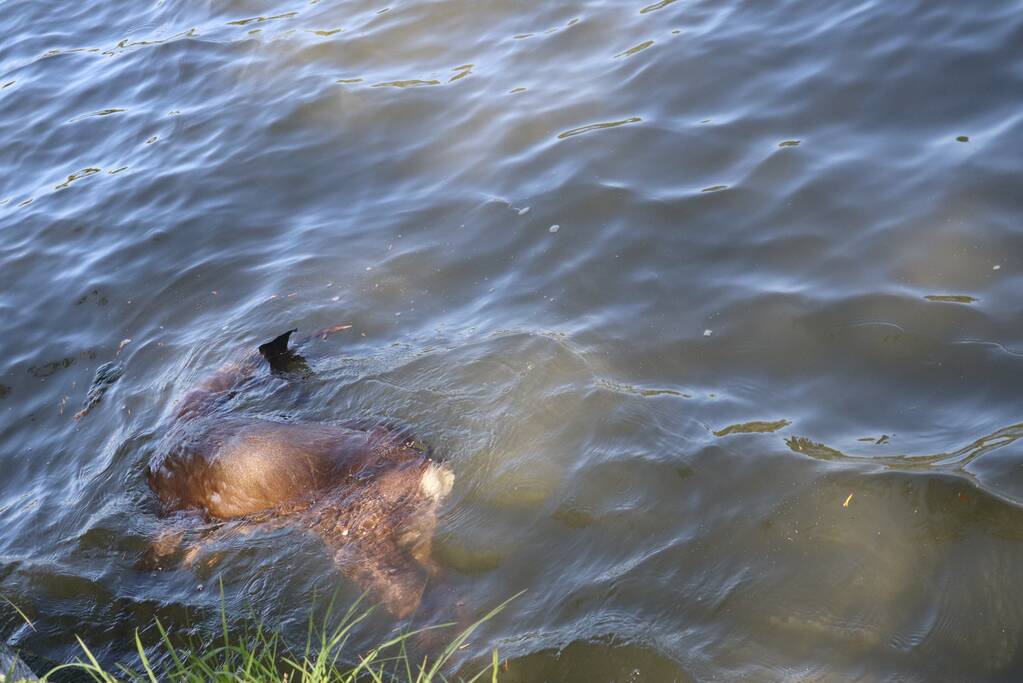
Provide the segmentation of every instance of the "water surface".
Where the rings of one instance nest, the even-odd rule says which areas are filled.
[[[1021,283],[1023,268],[1023,5],[1019,2],[569,1],[521,3],[495,0],[143,2],[6,0],[0,12],[0,349],[0,592],[32,615],[35,632],[10,613],[0,615],[0,637],[57,662],[76,655],[75,632],[110,662],[128,653],[133,629],[155,617],[204,638],[217,630],[220,581],[232,619],[258,618],[300,638],[313,594],[357,595],[314,538],[286,528],[220,544],[190,570],[143,572],[136,562],[161,524],[142,475],[173,399],[230,356],[284,331],[351,323],[352,329],[308,348],[314,376],[239,398],[237,408],[288,421],[375,417],[406,421],[450,460],[458,478],[437,538],[437,557],[465,602],[478,612],[527,589],[462,655],[465,662],[499,647],[511,680],[1012,681],[1023,677],[1023,455]],[[106,389],[84,419],[75,420],[102,365]],[[381,617],[369,630],[384,634],[396,625]]]

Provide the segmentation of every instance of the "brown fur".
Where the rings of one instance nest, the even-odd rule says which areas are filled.
[[[207,521],[236,520],[247,523],[286,523],[305,528],[319,535],[332,551],[338,567],[400,618],[410,615],[418,606],[428,578],[435,571],[430,553],[439,507],[454,481],[450,469],[435,462],[400,431],[381,426],[359,428],[323,423],[281,423],[250,417],[227,416],[218,411],[219,399],[247,383],[259,368],[258,358],[252,358],[226,366],[188,393],[180,403],[146,477],[165,513],[189,510],[200,512]],[[154,544],[153,553],[166,554],[170,533]]]

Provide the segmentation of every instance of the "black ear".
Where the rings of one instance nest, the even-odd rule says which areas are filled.
[[[288,369],[289,363],[296,357],[288,348],[289,339],[291,335],[297,329],[292,329],[280,335],[269,342],[265,343],[258,347],[258,351],[270,365],[273,370],[282,372]]]

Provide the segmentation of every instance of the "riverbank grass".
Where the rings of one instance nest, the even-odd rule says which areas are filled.
[[[455,625],[448,623],[404,632],[360,653],[351,652],[350,641],[357,626],[371,615],[375,608],[361,609],[359,600],[350,608],[337,626],[330,627],[332,607],[328,607],[319,627],[311,614],[304,652],[290,650],[278,634],[259,625],[240,636],[231,637],[223,602],[221,609],[221,632],[219,640],[205,649],[190,642],[184,646],[175,645],[170,634],[159,620],[154,621],[160,640],[148,648],[143,644],[139,629],[135,630],[133,645],[139,659],[133,668],[120,663],[113,668],[102,665],[83,640],[75,636],[83,652],[83,660],[54,667],[41,678],[45,681],[75,673],[101,683],[162,683],[166,681],[177,683],[265,683],[443,683],[457,681],[464,683],[497,682],[499,673],[498,650],[492,649],[489,663],[468,678],[445,671],[456,652],[465,647],[475,631],[503,609],[514,597],[499,605],[449,640],[439,654],[418,656],[411,653],[418,639],[435,639]]]

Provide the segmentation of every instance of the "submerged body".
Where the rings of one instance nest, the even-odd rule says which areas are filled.
[[[218,409],[222,398],[241,388],[259,369],[258,356],[225,367],[187,394],[179,404],[156,457],[147,470],[147,479],[165,513],[188,510],[198,511],[208,521],[242,520],[247,522],[292,524],[316,532],[333,552],[337,566],[397,616],[405,617],[417,608],[428,578],[435,569],[429,555],[439,507],[453,485],[453,473],[416,446],[406,431],[382,425],[276,422],[254,417],[226,415]],[[262,356],[275,368],[288,358],[287,333],[276,340],[277,350],[261,347]]]

